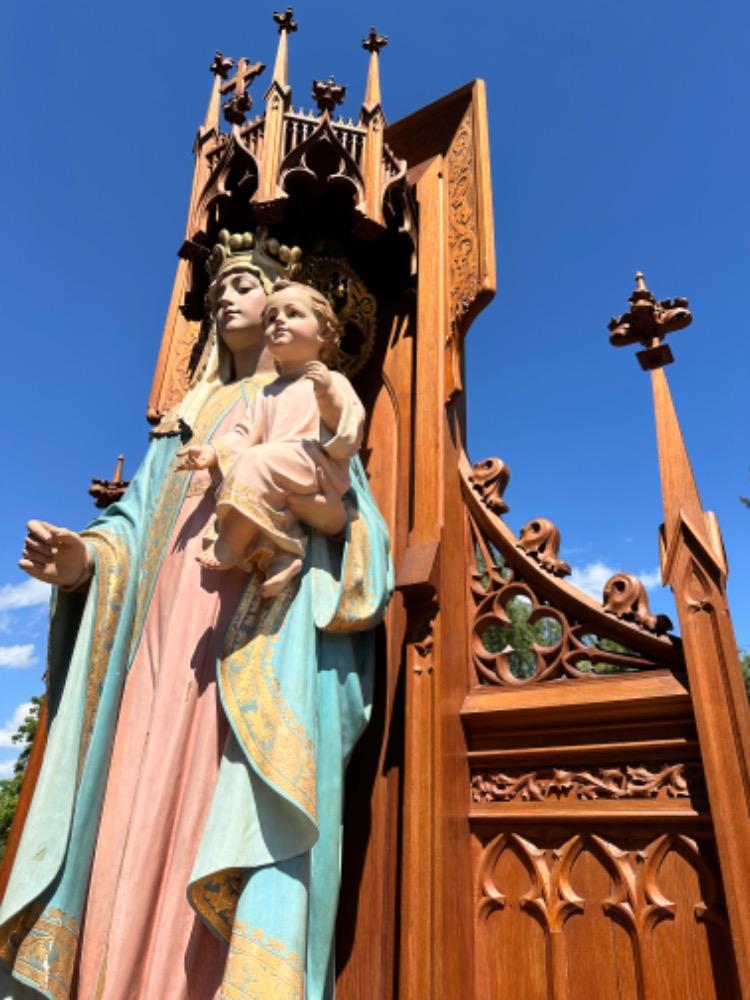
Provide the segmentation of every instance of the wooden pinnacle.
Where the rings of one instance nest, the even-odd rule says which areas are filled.
[[[617,318],[613,318],[608,325],[611,345],[619,347],[639,342],[646,348],[636,354],[643,370],[654,370],[672,362],[674,358],[668,345],[661,342],[668,334],[686,327],[692,322],[692,314],[688,307],[688,299],[681,297],[659,301],[647,287],[643,273],[638,271],[635,277],[636,287],[629,299],[631,310]]]
[[[371,26],[368,36],[362,40],[362,47],[367,51],[373,53],[377,53],[388,44],[388,36],[379,36],[375,28]]]
[[[294,32],[298,30],[298,23],[294,20],[292,7],[287,7],[284,12],[275,11],[273,17],[278,26],[279,32]]]
[[[225,80],[229,72],[234,65],[234,61],[230,58],[224,56],[221,52],[217,50],[214,58],[209,68],[213,74]]]
[[[335,109],[337,105],[341,105],[344,101],[346,90],[345,85],[337,85],[332,75],[327,81],[313,81],[312,90],[312,96],[316,103],[318,108],[322,114],[331,114]]]

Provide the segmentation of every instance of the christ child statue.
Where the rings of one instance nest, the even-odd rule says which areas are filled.
[[[190,446],[177,453],[183,470],[208,469],[217,484],[216,536],[204,539],[205,549],[200,561],[208,568],[257,568],[264,574],[263,597],[274,596],[301,570],[306,544],[306,534],[287,504],[287,494],[319,494],[322,488],[340,497],[350,487],[349,462],[361,444],[365,412],[347,377],[327,367],[336,355],[340,326],[326,297],[307,285],[280,280],[274,284],[263,313],[264,335],[280,376],[257,393],[242,419],[229,433],[208,444]]]

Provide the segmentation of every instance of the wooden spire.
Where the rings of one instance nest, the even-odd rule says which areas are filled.
[[[667,333],[687,327],[693,320],[685,298],[658,302],[646,286],[642,273],[638,275],[630,310],[609,324],[611,342],[616,346],[640,341],[646,349],[637,353],[642,368],[651,371],[664,516],[661,537],[662,578],[674,594],[711,807],[719,859],[723,879],[742,997],[750,1000],[750,854],[747,847],[750,842],[750,715],[726,593],[727,567],[717,519],[712,513],[704,511],[663,367],[674,360],[670,348],[662,342]]]
[[[386,46],[388,42],[387,36],[378,35],[375,27],[371,27],[368,35],[362,42],[362,46],[365,50],[370,52],[370,58],[364,102],[362,108],[363,118],[372,114],[376,108],[381,108],[381,94],[379,64],[379,51]]]
[[[220,122],[220,110],[221,88],[234,64],[232,59],[225,56],[218,50],[210,66],[210,70],[214,77],[209,102],[201,132],[204,135],[213,130],[218,131]]]
[[[385,122],[382,106],[379,64],[379,52],[388,42],[387,37],[378,34],[375,27],[371,27],[369,34],[362,42],[363,48],[370,53],[370,59],[364,100],[359,121],[367,128],[363,150],[362,168],[365,185],[365,212],[368,217],[378,223],[383,224],[382,200],[383,196],[383,133]]]
[[[271,83],[265,95],[266,106],[262,155],[259,167],[260,178],[258,187],[253,197],[254,202],[264,203],[274,200],[277,195],[277,179],[283,155],[284,143],[284,116],[291,103],[291,88],[288,81],[288,35],[298,30],[298,25],[293,16],[293,9],[288,6],[284,12],[275,11],[273,16],[279,30],[279,40]]]
[[[288,74],[288,34],[298,30],[298,25],[293,16],[293,8],[287,7],[284,12],[274,12],[274,19],[278,26],[279,38],[271,87],[276,86],[285,94],[289,91]]]

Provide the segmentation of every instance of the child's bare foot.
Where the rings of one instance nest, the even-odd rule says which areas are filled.
[[[210,569],[227,570],[242,565],[243,560],[233,547],[226,544],[220,536],[214,539],[206,536],[203,540],[203,552],[195,558],[203,566]]]
[[[276,558],[268,565],[265,579],[261,586],[261,593],[264,598],[276,596],[281,592],[290,580],[300,573],[302,566],[302,560],[287,553],[284,553]]]
[[[217,556],[214,545],[209,545],[200,555],[196,556],[196,560],[205,568],[222,570],[231,568],[230,566],[220,561]]]

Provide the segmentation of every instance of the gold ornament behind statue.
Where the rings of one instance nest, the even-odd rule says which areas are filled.
[[[342,331],[335,367],[350,378],[361,371],[373,350],[376,334],[377,302],[362,280],[343,259],[310,256],[302,258],[296,280],[309,284],[327,297],[335,313]]]

